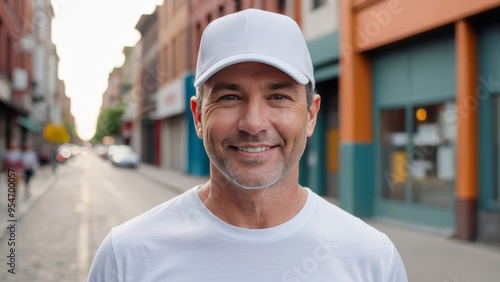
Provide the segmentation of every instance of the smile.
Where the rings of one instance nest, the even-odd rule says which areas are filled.
[[[241,147],[237,147],[237,149],[243,151],[247,152],[256,153],[264,151],[269,149],[272,147],[259,147],[255,148]]]

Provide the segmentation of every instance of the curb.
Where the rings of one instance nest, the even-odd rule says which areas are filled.
[[[193,187],[197,185],[206,183],[210,179],[207,177],[199,177],[195,176],[187,175],[181,172],[167,169],[163,169],[149,164],[141,163],[136,172],[148,180],[155,183],[160,185],[176,193],[181,194],[185,192]],[[170,177],[177,180],[175,181],[170,181],[166,180]]]

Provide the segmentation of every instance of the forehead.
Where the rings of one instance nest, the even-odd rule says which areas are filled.
[[[223,82],[228,83],[234,83],[241,82],[239,83],[249,82],[254,83],[258,82],[265,83],[287,82],[297,86],[301,85],[298,83],[284,72],[272,66],[266,64],[255,62],[244,62],[229,66],[219,71],[210,78],[205,84],[209,87],[217,83]]]

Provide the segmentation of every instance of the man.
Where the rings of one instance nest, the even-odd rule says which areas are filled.
[[[22,154],[22,160],[24,168],[25,184],[25,195],[26,197],[30,197],[31,195],[29,183],[31,178],[34,174],[35,170],[39,167],[38,159],[32,145],[28,143],[28,144],[25,145],[25,150]]]
[[[305,148],[306,140],[313,133],[321,98],[313,92],[314,84],[313,68],[307,47],[299,27],[293,20],[285,16],[258,10],[250,9],[217,19],[206,28],[201,41],[195,83],[198,95],[190,101],[198,136],[202,138],[210,160],[210,182],[194,188],[138,217],[113,229],[101,245],[92,266],[89,281],[371,281],[407,281],[405,270],[397,250],[386,236],[298,184],[299,160]]]

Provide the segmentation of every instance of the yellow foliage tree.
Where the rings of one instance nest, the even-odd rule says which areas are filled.
[[[70,141],[70,136],[67,131],[64,125],[63,124],[57,125],[52,123],[48,123],[45,127],[44,132],[44,137],[49,141],[55,143],[66,143]]]

